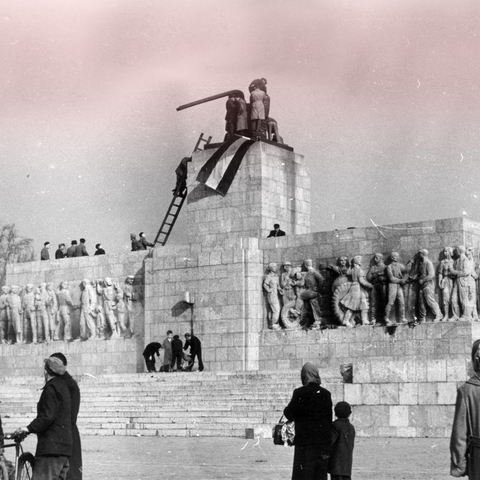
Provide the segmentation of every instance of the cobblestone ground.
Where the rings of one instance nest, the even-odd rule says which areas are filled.
[[[249,480],[290,480],[291,468],[293,457],[293,448],[272,445],[272,439],[251,440],[232,438],[123,437],[83,436],[84,480],[115,480],[182,479],[207,480],[226,479]],[[358,438],[355,446],[353,480],[449,480],[449,439]],[[24,444],[27,449],[34,452],[35,438],[28,438]]]

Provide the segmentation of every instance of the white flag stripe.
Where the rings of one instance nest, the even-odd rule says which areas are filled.
[[[241,138],[234,142],[226,151],[222,157],[218,162],[205,183],[209,187],[215,190],[222,179],[233,157],[242,144],[251,139]]]

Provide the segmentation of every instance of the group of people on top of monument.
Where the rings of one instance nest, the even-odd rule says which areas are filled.
[[[157,372],[155,354],[158,358],[163,350],[162,365],[159,370],[160,372],[181,371],[192,371],[196,359],[198,359],[198,370],[203,372],[204,368],[202,357],[202,353],[201,342],[199,338],[189,332],[185,333],[185,345],[178,335],[173,335],[172,331],[168,329],[167,336],[162,344],[155,342],[149,343],[144,349],[143,354],[148,372]],[[185,353],[189,348],[189,354]]]
[[[148,247],[154,247],[154,243],[148,242],[145,236],[144,232],[140,232],[139,234],[139,238],[137,241],[136,235],[132,233],[130,236],[131,244],[131,251],[134,251],[147,250]]]
[[[263,288],[266,295],[268,327],[274,330],[296,328],[311,329],[334,328],[338,326],[353,327],[357,325],[375,325],[418,324],[430,319],[434,322],[445,321],[478,321],[478,288],[479,268],[473,257],[473,248],[459,246],[443,248],[436,270],[427,249],[420,249],[416,255],[405,264],[401,263],[399,252],[392,252],[385,263],[383,253],[376,253],[371,260],[366,274],[362,266],[363,256],[355,256],[350,261],[344,256],[338,258],[335,264],[320,265],[323,275],[315,268],[311,259],[305,260],[302,265],[295,267],[289,262],[283,262],[283,270],[279,276],[276,263],[269,263],[263,282]],[[439,298],[437,302],[436,290]]]
[[[272,141],[283,144],[283,139],[279,135],[277,122],[269,116],[270,108],[270,97],[267,93],[267,80],[264,78],[253,80],[249,86],[250,98],[250,103],[247,104],[243,93],[239,91],[229,96],[226,103],[225,129],[226,131],[225,140],[231,138],[234,134],[258,139],[262,137],[267,138]]]
[[[80,239],[80,244],[78,244],[77,240],[71,240],[71,246],[67,249],[64,243],[59,244],[57,249],[55,253],[55,259],[58,259],[76,257],[89,256],[86,247],[86,240],[83,238]],[[46,241],[41,251],[40,258],[42,260],[50,260],[50,255],[49,251],[50,247],[50,242]],[[101,244],[97,243],[95,247],[96,249],[94,255],[103,255],[106,253]]]
[[[39,343],[62,340],[69,342],[76,340],[107,339],[135,335],[135,321],[137,306],[142,297],[141,287],[136,285],[134,275],[129,275],[122,286],[108,277],[96,280],[84,279],[80,284],[80,297],[77,303],[72,300],[69,281],[62,281],[57,291],[52,283],[41,283],[36,287],[32,283],[23,287],[15,285],[2,287],[0,298],[0,343]],[[80,333],[79,338],[74,338],[72,326],[73,321],[78,322]]]

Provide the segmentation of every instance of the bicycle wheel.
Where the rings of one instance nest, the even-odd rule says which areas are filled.
[[[33,476],[33,471],[35,460],[34,456],[30,452],[22,453],[18,459],[18,466],[16,480],[31,480]]]
[[[2,462],[4,461],[0,462],[0,480],[8,480],[8,471],[6,466],[4,462]]]

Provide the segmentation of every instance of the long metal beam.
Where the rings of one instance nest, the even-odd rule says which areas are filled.
[[[185,109],[204,103],[215,100],[220,98],[238,94],[244,98],[244,95],[242,91],[238,90],[231,90],[226,92],[208,97],[177,107],[177,109],[175,110],[179,111]]]

